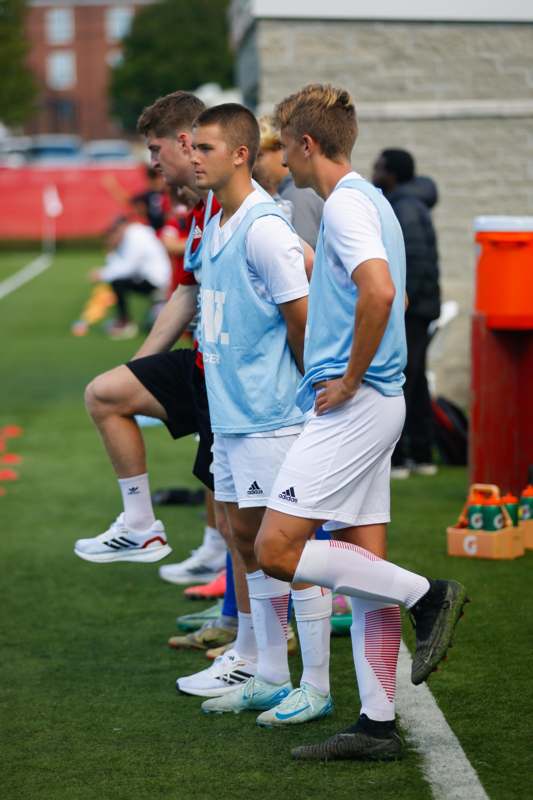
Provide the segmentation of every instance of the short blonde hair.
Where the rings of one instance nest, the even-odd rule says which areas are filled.
[[[278,150],[282,148],[279,129],[275,127],[273,115],[263,115],[258,120],[260,132],[260,149],[267,150]]]
[[[274,124],[281,129],[287,129],[293,136],[300,137],[307,133],[318,143],[324,155],[333,160],[342,155],[349,159],[357,137],[358,129],[354,103],[348,91],[325,84],[310,84],[280,102],[275,109]]]

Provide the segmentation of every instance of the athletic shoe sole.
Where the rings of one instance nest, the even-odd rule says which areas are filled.
[[[184,649],[205,651],[212,648],[222,646],[228,643],[228,640],[231,636],[231,643],[235,641],[236,631],[233,631],[225,636],[222,632],[219,637],[214,637],[210,640],[206,641],[196,638],[195,633],[191,633],[184,636],[172,636],[168,641],[168,646],[173,649]]]
[[[204,611],[185,615],[181,615],[176,618],[176,624],[178,629],[186,633],[198,631],[208,620],[213,622],[220,617],[221,609],[221,603],[218,603],[214,606]]]
[[[232,691],[234,691],[238,684],[234,684],[217,689],[201,688],[188,688],[186,685],[183,689],[177,681],[176,688],[178,693],[188,695],[209,698],[213,698],[222,696]]]
[[[287,728],[292,727],[296,724],[305,724],[318,721],[332,714],[334,710],[334,706],[331,701],[327,706],[313,716],[305,719],[298,719],[296,715],[295,716],[284,720],[274,719],[270,721],[261,721],[259,716],[256,720],[256,726],[264,728]]]
[[[223,597],[225,593],[225,588],[223,588],[207,592],[203,592],[195,587],[191,587],[188,589],[184,590],[184,595],[187,599],[192,600],[203,600],[209,601],[216,600]]]
[[[175,585],[185,585],[199,583],[209,583],[217,577],[219,573],[217,572],[213,572],[211,573],[207,573],[185,574],[174,577],[171,577],[160,573],[159,577],[165,581]],[[209,599],[208,597],[203,599]]]
[[[396,733],[392,738],[382,739],[374,738],[361,733],[352,734],[337,734],[324,742],[312,745],[297,747],[291,751],[292,758],[296,760],[315,761],[353,760],[358,761],[394,761],[402,758],[402,744],[400,738]]]
[[[411,681],[415,686],[425,682],[432,672],[437,671],[438,664],[446,657],[448,649],[453,645],[453,635],[457,624],[464,613],[464,607],[470,600],[463,585],[455,581],[448,581],[446,599],[449,604],[447,608],[442,609],[434,624],[434,629],[438,627],[435,640],[428,656],[423,648],[422,653],[418,654],[418,648],[414,655],[411,676]]]
[[[94,563],[134,562],[141,563],[154,563],[164,558],[172,552],[172,549],[168,544],[160,547],[152,547],[128,552],[97,554],[88,554],[74,549],[74,553],[81,559]]]

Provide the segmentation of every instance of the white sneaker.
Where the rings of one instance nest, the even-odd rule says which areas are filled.
[[[74,547],[74,553],[82,559],[96,563],[109,563],[119,561],[127,561],[149,563],[158,561],[166,556],[171,552],[171,548],[168,544],[164,527],[162,522],[158,520],[154,522],[148,531],[141,533],[132,531],[124,523],[124,513],[121,513],[107,531],[95,537],[77,540]]]
[[[259,726],[266,727],[280,726],[297,724],[319,719],[331,713],[334,707],[330,693],[325,695],[319,692],[309,684],[303,683],[300,687],[295,689],[278,705],[264,712],[258,716],[256,722]]]
[[[414,474],[425,476],[433,476],[437,474],[438,470],[437,466],[432,463],[414,463],[411,465],[411,469]]]
[[[255,661],[241,658],[235,649],[230,649],[224,654],[216,658],[211,666],[195,674],[177,679],[176,688],[181,692],[192,695],[206,697],[218,697],[228,693],[255,675],[257,666]]]
[[[179,563],[163,565],[159,570],[159,576],[164,580],[174,584],[203,583],[208,583],[215,579],[226,566],[226,550],[216,550],[203,544],[201,547],[193,551],[189,558]]]
[[[394,480],[401,480],[409,478],[411,473],[409,467],[405,466],[396,466],[398,467],[392,466],[390,476]]]
[[[269,709],[279,704],[292,690],[292,685],[289,681],[282,684],[274,684],[264,681],[256,676],[252,676],[244,683],[224,695],[204,701],[201,706],[203,713],[220,713],[232,712],[237,714],[245,710],[257,710],[261,711]]]

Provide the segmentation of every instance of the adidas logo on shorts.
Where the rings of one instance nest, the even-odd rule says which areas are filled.
[[[250,486],[248,490],[247,491],[247,495],[263,495],[264,493],[260,486],[258,485],[257,481],[254,481]]]
[[[278,495],[280,499],[286,500],[290,502],[297,503],[298,501],[295,495],[294,487],[290,487],[290,488],[282,492]]]

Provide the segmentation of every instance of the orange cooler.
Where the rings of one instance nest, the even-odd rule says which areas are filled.
[[[498,217],[478,217],[475,222],[476,241],[479,246],[477,269],[475,303],[475,311],[485,315],[487,327],[496,330],[533,330],[533,217]]]
[[[478,251],[476,271],[475,301],[472,319],[471,360],[472,364],[469,445],[470,478],[472,483],[496,483],[510,488],[517,495],[523,487],[529,466],[533,461],[533,217],[478,217],[475,222],[475,235]]]

